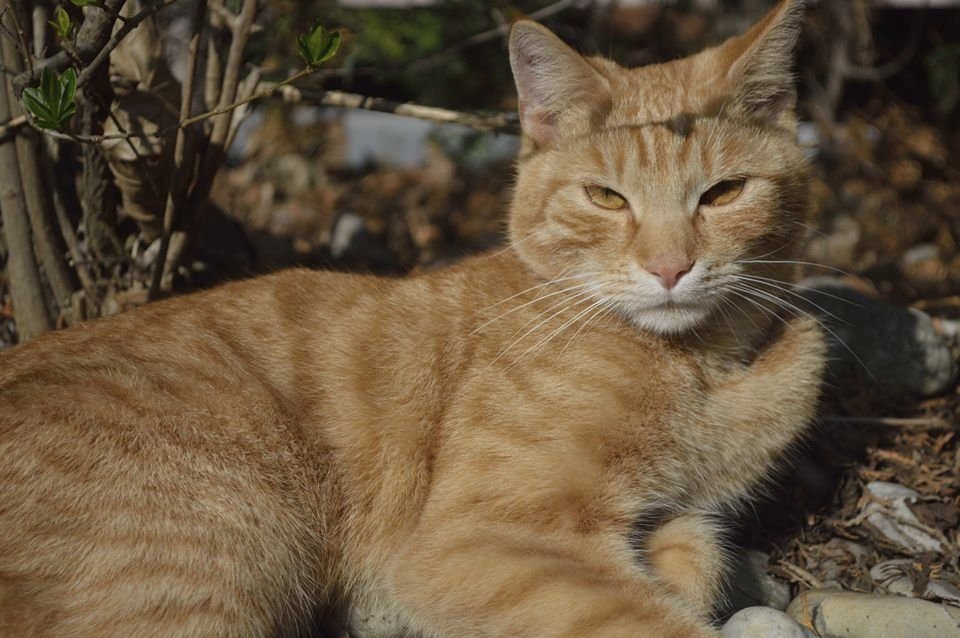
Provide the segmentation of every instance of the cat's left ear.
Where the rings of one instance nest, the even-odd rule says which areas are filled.
[[[745,34],[731,39],[715,49],[704,52],[711,54],[713,70],[720,72],[724,108],[738,110],[744,115],[767,120],[775,124],[792,128],[796,126],[795,108],[797,99],[793,72],[795,51],[802,25],[803,0],[783,0]]]
[[[609,97],[604,78],[582,57],[545,27],[528,20],[520,20],[512,26],[509,43],[510,61],[517,89],[521,124],[525,135],[539,147],[549,146],[572,127],[589,119],[590,115],[598,110]]]

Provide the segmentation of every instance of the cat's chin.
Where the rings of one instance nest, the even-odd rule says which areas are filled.
[[[678,335],[694,329],[705,321],[710,314],[710,310],[703,304],[664,304],[653,307],[642,309],[634,309],[628,316],[630,322],[645,332],[650,332],[662,335]]]

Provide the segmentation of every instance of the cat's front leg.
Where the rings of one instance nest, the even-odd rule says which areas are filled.
[[[788,321],[782,330],[749,367],[717,384],[708,393],[702,417],[712,430],[708,435],[714,443],[706,456],[699,461],[704,467],[714,468],[725,493],[745,492],[759,479],[767,474],[784,452],[806,429],[816,412],[825,364],[826,347],[822,332],[816,321],[808,317],[799,317]]]
[[[413,625],[427,634],[446,638],[456,636],[530,638],[568,637],[625,638],[715,638],[718,634],[696,612],[653,579],[643,577],[638,570],[618,569],[618,565],[628,562],[629,551],[615,558],[602,548],[611,546],[611,538],[582,537],[571,543],[541,532],[512,531],[499,535],[478,532],[488,526],[479,523],[470,533],[450,534],[449,528],[422,535],[396,558],[391,590]]]

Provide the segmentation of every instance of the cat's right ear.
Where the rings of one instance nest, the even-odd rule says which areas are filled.
[[[607,94],[606,81],[586,60],[545,27],[528,20],[522,20],[515,23],[511,29],[509,42],[510,62],[518,93],[519,114],[524,133],[538,146],[549,146],[556,140],[564,123],[588,116],[595,109],[601,96]]]

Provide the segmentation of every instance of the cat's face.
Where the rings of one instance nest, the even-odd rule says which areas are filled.
[[[807,203],[804,158],[795,140],[792,87],[783,58],[789,59],[796,30],[794,4],[784,3],[747,35],[693,57],[665,65],[628,70],[604,60],[583,60],[543,29],[527,22],[514,29],[511,50],[526,138],[511,215],[511,240],[522,257],[542,276],[560,281],[584,307],[614,308],[640,328],[661,334],[689,331],[717,313],[732,312],[749,297],[777,294],[775,284],[757,278],[783,278],[784,265],[759,262],[788,261],[794,256]]]

